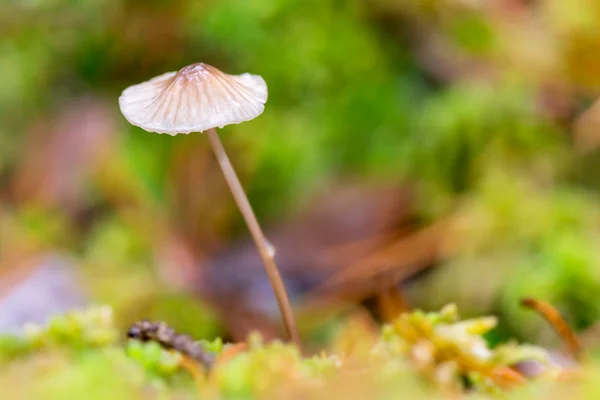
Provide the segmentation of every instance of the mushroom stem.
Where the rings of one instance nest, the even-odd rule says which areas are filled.
[[[300,349],[300,341],[296,327],[292,309],[286,289],[274,259],[274,254],[272,246],[268,243],[259,224],[247,197],[220,140],[216,128],[211,128],[206,131],[212,148],[236,203],[248,227],[258,249],[266,270],[267,275],[274,291],[289,339],[291,339]]]

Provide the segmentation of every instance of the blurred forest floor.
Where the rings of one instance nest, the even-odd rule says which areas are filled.
[[[365,307],[377,322],[387,322],[414,306],[430,310],[454,301],[466,317],[490,313],[501,317],[499,327],[487,336],[492,344],[515,338],[553,347],[558,342],[549,325],[518,307],[520,298],[530,295],[554,303],[578,331],[600,319],[600,174],[600,105],[593,104],[600,90],[600,3],[592,0],[470,0],[352,0],[209,0],[205,1],[127,0],[10,0],[0,3],[0,227],[0,332],[17,332],[25,321],[42,322],[50,315],[95,302],[112,306],[120,330],[142,317],[164,320],[197,338],[242,340],[255,329],[268,339],[280,336],[279,315],[261,264],[202,133],[169,137],[147,133],[128,125],[117,109],[117,97],[125,87],[200,60],[230,73],[250,72],[263,76],[269,86],[269,101],[261,118],[224,129],[222,137],[270,239],[297,310],[301,332],[310,350],[325,347],[348,314]]]

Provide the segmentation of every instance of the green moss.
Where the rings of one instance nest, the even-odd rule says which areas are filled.
[[[217,361],[207,376],[201,377],[183,367],[183,357],[179,353],[163,349],[157,342],[119,341],[107,307],[77,311],[51,318],[44,326],[28,325],[25,337],[0,339],[0,350],[4,360],[3,369],[20,380],[10,379],[9,390],[42,399],[65,399],[69,396],[95,399],[144,398],[144,392],[170,399],[177,394],[194,397],[218,392],[222,398],[248,399],[271,398],[277,394],[308,394],[315,390],[342,390],[337,384],[349,378],[347,385],[356,385],[357,390],[369,390],[373,393],[393,393],[400,390],[428,393],[426,398],[436,398],[445,390],[466,390],[462,382],[467,379],[473,389],[483,393],[502,392],[503,388],[489,371],[525,360],[540,360],[550,370],[555,370],[547,362],[547,353],[540,348],[512,343],[490,348],[482,337],[494,327],[497,321],[491,317],[461,320],[454,305],[448,305],[439,312],[415,312],[400,315],[396,321],[382,328],[382,335],[374,340],[356,336],[354,340],[364,341],[372,349],[368,352],[336,354],[324,352],[318,356],[302,357],[295,346],[276,341],[266,344],[258,334],[249,335],[247,350],[237,353],[230,359]],[[218,354],[229,347],[217,339],[204,344]],[[29,380],[33,381],[31,385],[19,384]],[[196,386],[191,384],[192,378],[196,379]]]

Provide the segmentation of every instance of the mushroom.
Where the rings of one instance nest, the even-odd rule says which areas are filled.
[[[237,205],[247,224],[263,261],[267,275],[274,290],[288,336],[296,345],[300,344],[288,295],[274,259],[274,250],[265,237],[238,178],[219,138],[216,128],[251,120],[262,114],[268,95],[267,85],[262,77],[245,73],[241,75],[228,75],[214,67],[203,63],[197,63],[185,67],[177,72],[169,72],[158,76],[146,82],[131,86],[124,90],[119,99],[120,110],[130,123],[147,131],[172,135],[195,132],[206,132],[213,150]]]

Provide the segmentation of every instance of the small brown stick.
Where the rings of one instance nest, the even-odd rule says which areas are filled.
[[[174,350],[180,352],[185,356],[201,364],[207,372],[210,370],[215,360],[215,355],[207,351],[189,335],[178,334],[164,322],[153,322],[144,320],[134,323],[126,334],[129,338],[139,340],[143,342],[150,341],[155,341],[168,350]]]
[[[386,323],[390,323],[402,313],[408,311],[410,307],[399,288],[394,286],[378,291],[375,297],[378,311],[382,320]]]
[[[575,360],[581,361],[583,350],[575,333],[557,309],[550,304],[541,300],[530,298],[525,298],[521,300],[521,305],[537,312],[542,315],[565,342],[570,352]]]

